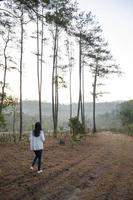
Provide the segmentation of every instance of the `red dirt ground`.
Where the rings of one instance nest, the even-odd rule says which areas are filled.
[[[15,144],[1,144],[0,149],[0,200],[133,200],[133,138],[126,135],[107,133],[100,133],[93,136],[89,136],[84,140],[77,144],[73,144],[67,140],[65,145],[59,145],[57,141],[50,138],[46,138],[45,149],[43,156],[43,174],[37,174],[35,169],[34,171],[30,171],[30,165],[34,154],[29,150],[29,146],[27,143]]]

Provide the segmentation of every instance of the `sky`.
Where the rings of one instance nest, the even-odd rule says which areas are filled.
[[[81,10],[87,12],[91,11],[93,15],[95,15],[97,20],[101,26],[103,31],[103,36],[109,44],[109,48],[115,59],[117,64],[119,64],[123,74],[121,77],[114,75],[103,81],[106,85],[101,89],[106,92],[103,96],[98,98],[98,102],[106,102],[121,100],[128,100],[133,98],[133,90],[131,89],[133,84],[133,58],[132,60],[133,52],[133,11],[133,0],[79,0],[79,6]],[[25,56],[26,62],[24,63],[23,86],[23,99],[28,99],[32,100],[34,99],[38,100],[36,79],[35,72],[35,68],[34,66],[36,62],[36,58],[31,58],[31,54],[27,52]],[[48,67],[44,69],[45,77],[43,84],[42,93],[42,100],[47,102],[51,102],[51,72],[50,70],[51,66],[46,66]],[[92,81],[89,74],[89,70],[86,68],[85,79],[85,102],[92,102],[92,94],[91,96],[92,88]],[[72,77],[73,84],[72,89],[72,101],[77,103],[78,99],[78,69],[74,66]],[[64,104],[69,103],[69,94],[68,89],[60,89],[59,94],[59,102]],[[15,78],[14,76],[10,87],[13,95],[19,97],[19,84],[17,84],[19,80],[18,74]],[[30,40],[26,45],[31,47],[33,45]],[[68,83],[69,79],[66,75],[66,82]],[[47,49],[43,50],[46,52],[47,53]],[[10,74],[9,79],[12,78]]]
[[[118,64],[120,64],[121,69],[123,73],[122,77],[118,77],[116,76],[106,81],[106,89],[109,93],[110,94],[104,95],[101,99],[100,97],[99,101],[106,101],[125,100],[132,99],[133,97],[133,90],[131,89],[133,84],[133,58],[132,60],[133,52],[133,22],[132,24],[133,18],[133,1],[131,0],[96,0],[79,0],[80,6],[82,10],[88,11],[90,10],[96,17],[96,18],[99,22],[103,30],[103,33],[104,37],[108,42],[112,53]]]
[[[103,33],[104,37],[108,42],[112,53],[118,64],[120,64],[121,69],[123,73],[122,77],[112,77],[106,81],[106,88],[109,93],[110,94],[104,95],[101,99],[100,97],[99,101],[106,101],[125,100],[132,99],[133,97],[133,92],[132,88],[133,82],[133,61],[132,57],[133,53],[133,22],[132,24],[133,16],[133,1],[129,0],[107,0],[109,1],[103,0],[80,0],[80,6],[82,10],[87,10],[85,11],[91,10],[94,15],[96,15],[96,18],[99,22],[103,30]]]

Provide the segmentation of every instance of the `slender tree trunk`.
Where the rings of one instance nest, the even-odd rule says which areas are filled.
[[[54,97],[55,96],[54,85],[55,79],[54,81],[55,77],[55,53],[56,43],[54,43],[54,50],[53,61],[53,65],[52,78],[52,115],[54,130],[54,134],[55,132],[55,111],[54,106],[55,102]]]
[[[15,106],[13,106],[13,135],[15,132],[15,125],[16,113]]]
[[[57,135],[58,121],[58,108],[59,104],[58,106],[59,101],[59,97],[58,90],[59,92],[58,87],[58,33],[57,36],[57,44],[56,57],[56,80],[57,78],[56,82],[56,86],[55,84],[56,90],[56,133]]]
[[[72,53],[71,44],[69,40],[69,38],[67,38],[66,49],[67,47],[68,61],[69,66],[68,64],[69,70],[69,98],[70,110],[69,117],[71,120],[72,116],[72,61],[73,57],[72,59]]]
[[[92,132],[95,133],[96,131],[96,123],[95,114],[96,100],[96,90],[97,80],[97,76],[98,66],[96,62],[96,68],[94,77],[93,90],[93,127]]]
[[[9,35],[9,31],[8,29],[7,41],[6,39],[4,50],[4,63],[5,61],[4,72],[3,82],[2,89],[1,97],[0,108],[0,115],[2,113],[4,101],[5,91],[6,81],[7,67],[8,69],[7,61],[7,57],[6,52],[8,44],[10,40]]]
[[[57,131],[58,115],[58,79],[57,75],[58,77],[57,70],[57,60],[58,44],[58,28],[56,24],[56,26],[54,38],[54,48],[53,61],[53,65],[52,80],[52,113],[53,121],[54,131],[53,136],[56,137],[57,137]]]
[[[38,87],[38,91],[39,105],[38,104],[39,108],[39,120],[42,125],[42,116],[41,101],[41,97],[42,81],[42,63],[43,47],[43,38],[41,40],[42,44],[41,45],[41,62],[39,58],[40,58],[40,54],[39,39],[40,41],[39,32],[39,23],[38,8],[37,11],[37,16],[36,14],[37,18],[37,24],[36,22],[37,28],[37,75]],[[43,27],[43,18],[42,20],[42,29]],[[42,36],[40,37],[43,37],[43,30],[42,31]]]
[[[68,52],[70,52],[69,59],[69,83],[70,87],[69,85],[70,95],[70,118],[72,118],[72,74],[73,60],[72,44],[70,42],[70,46],[68,47],[70,47],[70,51]]]
[[[44,37],[43,39],[44,35],[44,29],[43,31],[44,27],[44,22],[43,18],[42,16],[41,26],[42,31],[41,32],[41,52],[40,67],[40,73],[39,88],[39,117],[41,125],[42,123],[42,99],[41,101],[42,97],[42,74],[43,60],[43,51]],[[43,5],[42,7],[42,15],[43,17]]]
[[[22,136],[22,129],[23,123],[22,108],[22,74],[23,60],[23,37],[24,33],[23,24],[23,8],[21,11],[21,17],[20,21],[21,27],[21,44],[20,59],[20,131],[19,140],[21,140]]]
[[[72,88],[71,90],[72,82],[72,70],[70,69],[70,65],[69,68],[69,85],[70,99],[70,120],[72,117]]]
[[[82,98],[81,89],[81,57],[82,53],[81,46],[81,38],[80,36],[79,47],[79,93],[78,106],[77,117],[79,118],[80,113],[80,109],[83,109],[81,107],[82,101],[81,96]]]
[[[96,127],[95,114],[95,108],[96,100],[95,102],[96,98],[96,95],[95,97],[96,93],[96,84],[95,86],[96,79],[96,75],[95,78],[93,88],[93,127],[92,132],[95,133],[96,131]]]
[[[67,38],[66,45],[68,57],[68,61],[69,73],[69,105],[70,103],[69,111],[70,109],[69,115],[69,119],[73,118],[72,117],[72,53],[71,44],[69,40],[69,38]],[[70,133],[72,133],[72,129],[70,127]]]
[[[37,41],[37,45],[36,43],[37,47],[37,75],[38,89],[38,95],[40,98],[40,86],[39,88],[40,82],[40,75],[39,71],[40,73],[39,64],[39,23],[38,10],[37,11],[37,16],[36,14],[37,19],[36,23],[37,33],[36,32],[37,36],[36,34]],[[39,121],[40,119],[40,107],[39,108]],[[40,102],[39,105],[40,106]]]
[[[58,28],[57,30],[57,38],[56,53],[56,65],[55,72],[56,70],[55,74],[56,78],[55,85],[55,133],[57,137],[58,120]]]
[[[85,130],[85,113],[84,100],[84,64],[82,67],[82,114],[81,119],[82,117],[82,123]]]

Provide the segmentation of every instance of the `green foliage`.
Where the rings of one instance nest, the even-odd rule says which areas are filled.
[[[9,96],[5,95],[4,100],[3,108],[7,108],[6,107],[15,105],[17,103],[17,99],[15,99],[11,96]]]
[[[133,123],[126,125],[125,130],[129,135],[133,135]]]
[[[125,102],[121,104],[120,105],[120,110],[119,115],[122,122],[122,124],[123,126],[128,125],[133,123],[133,100],[132,100]]]
[[[34,7],[35,7],[41,3],[49,4],[50,2],[50,0],[40,0],[42,1],[36,0],[29,0],[31,1],[23,0],[14,0],[15,3],[19,3],[20,5],[24,5],[25,7],[26,8],[30,10],[34,9]]]
[[[120,108],[119,115],[123,126],[126,130],[128,133],[129,134],[133,133],[133,100],[132,100],[125,102],[121,104],[120,103]]]
[[[75,138],[76,140],[76,135],[81,134],[83,134],[85,132],[84,129],[83,125],[82,125],[77,116],[75,117],[73,117],[69,119],[69,125],[68,123],[69,126],[72,130],[73,138]]]
[[[17,99],[13,98],[12,96],[8,96],[5,94],[4,93],[3,106],[1,102],[0,106],[0,110],[2,108],[4,109],[2,111],[4,110],[5,111],[7,111],[9,109],[6,110],[6,108],[12,107],[16,105],[17,103]],[[6,124],[6,116],[7,112],[6,113],[6,115],[4,112],[1,112],[0,115],[0,130],[5,130],[6,127],[7,129]],[[1,92],[0,94],[0,99],[1,97]]]
[[[0,106],[0,107],[5,108],[9,106],[12,106],[16,104],[17,103],[17,99],[13,98],[11,95],[9,96],[5,93],[4,92],[3,99],[3,105],[1,101]],[[2,99],[2,93],[0,93],[0,99]]]
[[[1,113],[0,114],[0,130],[3,130],[6,126],[4,115]]]
[[[46,17],[46,21],[49,23],[53,23],[57,25],[59,27],[61,27],[67,29],[67,27],[71,22],[72,16],[73,18],[73,13],[75,10],[75,8],[71,2],[71,0],[53,0],[52,7],[52,11],[51,9],[48,13],[47,11]]]

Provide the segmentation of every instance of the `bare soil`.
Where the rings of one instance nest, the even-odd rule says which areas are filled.
[[[100,133],[93,136],[88,136],[83,140],[77,144],[73,144],[66,138],[66,145],[59,145],[57,140],[47,137],[45,145],[45,149],[43,155],[43,162],[42,166],[43,170],[43,174],[37,174],[36,168],[33,172],[29,169],[34,155],[29,149],[29,145],[27,143],[13,144],[2,144],[0,147],[0,200],[133,200],[133,138],[127,135],[115,134],[107,132],[109,133]]]

